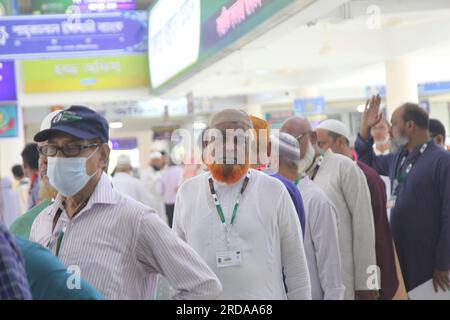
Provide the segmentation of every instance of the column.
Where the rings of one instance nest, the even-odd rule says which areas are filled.
[[[412,65],[410,59],[405,57],[393,59],[385,62],[386,76],[386,101],[388,117],[389,120],[394,110],[405,102],[409,102],[418,103],[419,101],[417,83]]]

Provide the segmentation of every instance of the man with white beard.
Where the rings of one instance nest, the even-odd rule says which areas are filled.
[[[342,277],[345,288],[344,299],[349,300],[355,299],[374,300],[378,298],[378,291],[379,287],[377,277],[375,247],[374,225],[369,191],[367,183],[363,173],[349,158],[334,153],[329,150],[320,151],[320,146],[317,146],[317,135],[312,130],[311,125],[307,119],[302,117],[292,117],[285,121],[280,131],[293,135],[299,143],[301,159],[300,158],[299,172],[303,176],[308,175],[325,193],[337,209],[339,225],[339,243],[342,267]]]
[[[374,141],[373,148],[376,155],[384,155],[389,154],[390,150],[390,140],[389,133],[390,127],[388,121],[384,119],[371,128],[371,134],[374,138]]]

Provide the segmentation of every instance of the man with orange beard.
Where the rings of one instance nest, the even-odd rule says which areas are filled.
[[[208,142],[205,158],[209,171],[185,182],[179,189],[175,205],[173,230],[199,253],[222,282],[223,291],[218,299],[311,299],[311,288],[309,274],[303,244],[301,229],[295,208],[286,189],[280,181],[256,170],[250,169],[249,158],[249,143],[248,130],[253,127],[248,115],[243,111],[234,109],[226,109],[212,116],[207,136]]]

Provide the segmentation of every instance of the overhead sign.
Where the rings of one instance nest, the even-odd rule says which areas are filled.
[[[153,99],[145,101],[119,101],[115,103],[107,102],[109,103],[95,104],[86,103],[88,105],[107,118],[111,120],[136,117],[143,118],[163,118],[166,112],[169,117],[178,117],[187,115],[187,101],[184,97],[179,99],[173,99],[167,100],[157,99]]]
[[[293,116],[294,116],[294,114],[293,110],[279,110],[277,111],[265,112],[265,119],[268,123],[271,129],[280,129],[284,121]]]
[[[0,105],[0,138],[4,138],[17,137],[18,135],[18,110],[17,105]]]
[[[149,17],[149,59],[151,82],[153,88],[159,87],[174,76],[179,72],[196,62],[199,56],[201,21],[201,11],[200,0],[173,0],[171,1],[159,1],[150,12]]]
[[[66,91],[95,90],[104,89],[144,87],[148,86],[148,72],[147,57],[144,55],[130,55],[126,56],[69,59],[24,61],[22,65],[23,69],[24,89],[25,93],[59,92]]]
[[[418,88],[419,94],[435,94],[447,92],[450,92],[450,81],[445,81],[441,82],[437,82],[423,83],[418,85]]]
[[[157,92],[162,91],[186,77],[199,70],[211,61],[213,57],[223,53],[225,49],[275,15],[296,0],[178,0],[166,1],[160,0],[150,9],[149,20],[149,49],[151,89]]]
[[[419,95],[439,94],[440,93],[450,92],[450,81],[442,81],[440,82],[430,82],[418,84],[417,87]],[[370,97],[373,95],[380,94],[381,97],[386,97],[386,86],[382,85],[378,86],[366,86],[366,97]]]
[[[14,67],[14,61],[6,61],[0,60],[0,101],[17,101],[16,92],[16,85]]]
[[[12,9],[12,4],[11,0],[0,0],[0,16],[2,16],[11,15],[13,10]]]
[[[138,142],[136,137],[132,137],[134,138],[122,138],[110,139],[110,140],[112,144],[112,149],[115,150],[129,150],[136,149],[138,146]]]
[[[296,114],[321,114],[326,113],[326,105],[324,97],[313,97],[311,98],[301,98],[294,100],[294,110]]]
[[[0,23],[0,58],[4,59],[33,58],[46,58],[71,54],[78,54],[90,55],[94,53],[109,54],[139,52],[145,53],[147,49],[147,29],[146,25],[147,13],[140,11],[131,12],[90,14],[83,14],[40,16],[16,16],[1,18]]]
[[[90,12],[108,12],[130,10],[136,10],[136,0],[33,0],[32,3],[33,14],[53,14],[68,13],[78,11],[83,13]]]

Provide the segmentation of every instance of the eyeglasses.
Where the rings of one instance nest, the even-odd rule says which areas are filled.
[[[51,157],[56,156],[56,155],[60,150],[65,156],[70,157],[75,157],[79,155],[83,150],[91,148],[100,146],[100,144],[78,145],[72,144],[70,145],[65,145],[61,147],[60,147],[53,145],[49,145],[39,146],[38,149],[39,153],[45,156]]]
[[[296,140],[299,141],[306,135],[312,132],[313,131],[308,131],[304,133],[299,135],[300,136],[295,137]]]

